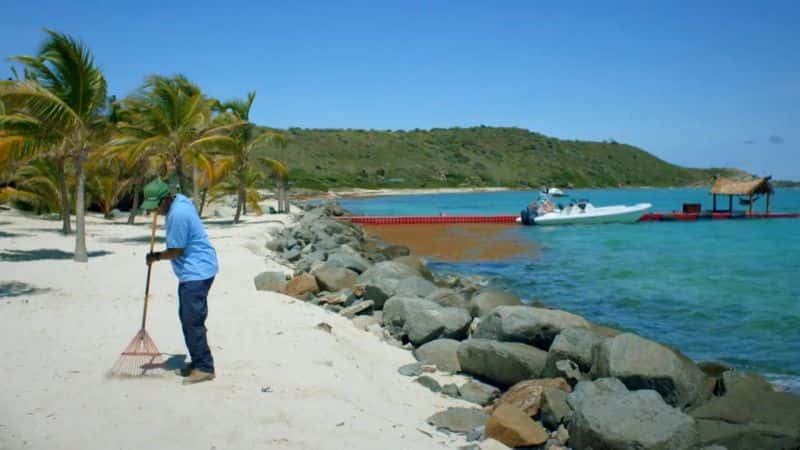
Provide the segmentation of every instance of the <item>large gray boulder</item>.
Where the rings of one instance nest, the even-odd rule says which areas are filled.
[[[312,272],[321,288],[330,292],[335,292],[344,289],[351,289],[356,282],[357,274],[351,270],[333,265],[327,262]]]
[[[471,314],[475,317],[481,317],[487,315],[495,308],[499,306],[506,306],[523,305],[518,296],[508,292],[496,289],[487,289],[475,295],[470,299],[469,306]]]
[[[550,376],[555,376],[559,373],[556,368],[556,363],[561,360],[567,359],[576,363],[582,372],[590,372],[593,362],[593,353],[607,338],[585,328],[566,328],[557,335],[550,346],[548,353],[548,360],[545,375]]]
[[[555,337],[564,329],[574,327],[589,328],[589,322],[579,316],[564,311],[526,306],[498,306],[482,319],[473,337],[511,342],[519,342],[533,345],[544,350],[548,350]]]
[[[327,262],[332,265],[348,269],[360,274],[369,269],[371,263],[359,254],[357,253],[340,250],[330,253],[327,259]]]
[[[287,283],[286,276],[283,272],[271,271],[266,271],[261,273],[254,278],[254,284],[256,289],[260,291],[267,291],[282,292]]]
[[[417,272],[412,268],[407,265],[391,261],[384,261],[376,264],[367,270],[359,276],[357,282],[365,285],[365,299],[371,300],[375,301],[375,309],[382,309],[385,301],[389,298],[395,295],[397,286],[401,279],[418,276]]]
[[[385,302],[383,310],[382,321],[385,326],[397,327],[401,328],[405,325],[408,318],[412,311],[441,308],[436,304],[425,299],[410,297],[401,297],[397,296],[391,298]]]
[[[658,393],[652,390],[629,391],[619,380],[612,378],[603,378],[592,382],[585,381],[578,383],[573,393],[569,395],[567,401],[573,412],[568,419],[569,445],[574,448],[591,448],[609,450],[674,450],[695,448],[697,439],[695,421],[689,416],[666,404]]]
[[[442,306],[451,307],[457,307],[469,310],[469,305],[463,294],[460,293],[451,289],[443,288],[439,288],[426,296],[426,298],[433,301]]]
[[[415,270],[417,274],[429,281],[433,281],[434,277],[432,273],[425,264],[423,260],[417,256],[411,255],[398,257],[393,259],[394,262],[406,265]]]
[[[800,449],[800,396],[776,391],[760,376],[733,371],[727,371],[722,374],[723,395],[712,399],[689,412],[696,420],[701,445],[722,444],[730,450],[759,449]]]
[[[420,276],[414,276],[400,279],[395,288],[393,295],[404,296],[423,297],[427,297],[437,289],[433,283]]]
[[[671,405],[682,408],[699,405],[705,400],[708,394],[706,387],[706,376],[691,360],[678,352],[652,341],[630,333],[624,333],[614,338],[605,340],[597,349],[594,361],[594,372],[597,377],[616,377],[630,389],[653,389],[660,393],[664,400]]]
[[[413,354],[418,361],[433,364],[441,371],[455,373],[459,372],[461,369],[458,359],[457,352],[460,342],[453,339],[436,339],[421,346],[413,351]]]
[[[409,339],[414,345],[418,346],[439,338],[464,339],[472,319],[471,315],[463,309],[441,307],[437,305],[434,307],[410,308],[403,328]]]
[[[547,353],[537,348],[520,343],[504,342],[482,339],[471,339],[461,343],[457,352],[459,361],[463,372],[479,377],[498,387],[509,387],[521,381],[533,378],[539,378],[546,364]]]

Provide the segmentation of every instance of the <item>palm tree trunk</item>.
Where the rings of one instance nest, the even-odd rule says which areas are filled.
[[[178,179],[180,191],[181,194],[185,195],[188,193],[189,181],[184,174],[182,159],[180,153],[176,153],[174,156],[175,171]]]
[[[85,150],[81,150],[76,157],[76,172],[77,182],[75,202],[76,202],[76,241],[74,257],[74,261],[79,262],[88,262],[88,255],[86,247],[85,234],[85,187],[84,161],[86,157]]]
[[[61,202],[62,233],[66,235],[71,233],[71,221],[70,214],[71,210],[69,200],[67,182],[64,160],[60,160],[57,164],[59,174],[59,187]]]
[[[208,188],[206,188],[202,190],[200,205],[198,214],[201,218],[202,217],[204,208],[206,204],[206,200],[207,196]]]
[[[199,179],[199,171],[197,165],[193,164],[192,168],[193,170],[192,174],[193,192],[192,198],[196,208],[199,209],[200,203]]]
[[[138,212],[139,203],[138,200],[139,194],[140,178],[136,177],[134,182],[133,191],[133,196],[132,203],[129,216],[127,222],[129,224],[135,224],[135,218]]]
[[[244,202],[245,180],[244,173],[241,169],[238,174],[237,204],[236,211],[233,222],[238,223],[240,219],[240,216],[244,206]]]

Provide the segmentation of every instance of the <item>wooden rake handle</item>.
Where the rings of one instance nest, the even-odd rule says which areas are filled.
[[[151,276],[152,264],[148,265],[146,285],[144,299],[144,305],[141,329],[145,330],[146,319],[148,306],[150,284]],[[154,251],[155,238],[156,234],[158,213],[154,211],[153,214],[153,221],[151,234],[150,247],[150,254]]]

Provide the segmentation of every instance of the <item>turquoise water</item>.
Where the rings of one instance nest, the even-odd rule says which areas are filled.
[[[540,250],[524,257],[495,262],[456,263],[432,262],[432,269],[490,276],[525,299],[542,301],[546,305],[575,312],[593,321],[625,329],[678,348],[696,360],[718,360],[739,368],[761,372],[774,382],[794,391],[800,391],[800,219],[778,219],[770,220],[706,221],[687,223],[668,222],[552,227],[513,227],[508,233],[539,244]],[[536,196],[534,192],[512,192],[400,196],[343,200],[343,206],[357,214],[380,215],[439,214],[498,214],[517,213]],[[597,206],[646,202],[654,204],[653,212],[679,210],[683,202],[702,202],[705,209],[711,207],[711,197],[705,189],[629,189],[625,190],[571,190],[571,198],[587,198]],[[773,211],[800,211],[800,189],[781,189],[773,199]],[[765,207],[763,198],[755,206],[759,212]],[[727,205],[727,199],[720,199],[718,206]]]

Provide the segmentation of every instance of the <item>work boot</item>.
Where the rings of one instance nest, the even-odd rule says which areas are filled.
[[[184,378],[182,384],[193,384],[212,380],[215,378],[215,374],[210,372],[205,372],[198,369],[193,369],[188,377]]]
[[[187,377],[190,376],[195,367],[194,366],[193,362],[190,362],[186,364],[181,368],[175,370],[175,373],[183,377]]]

